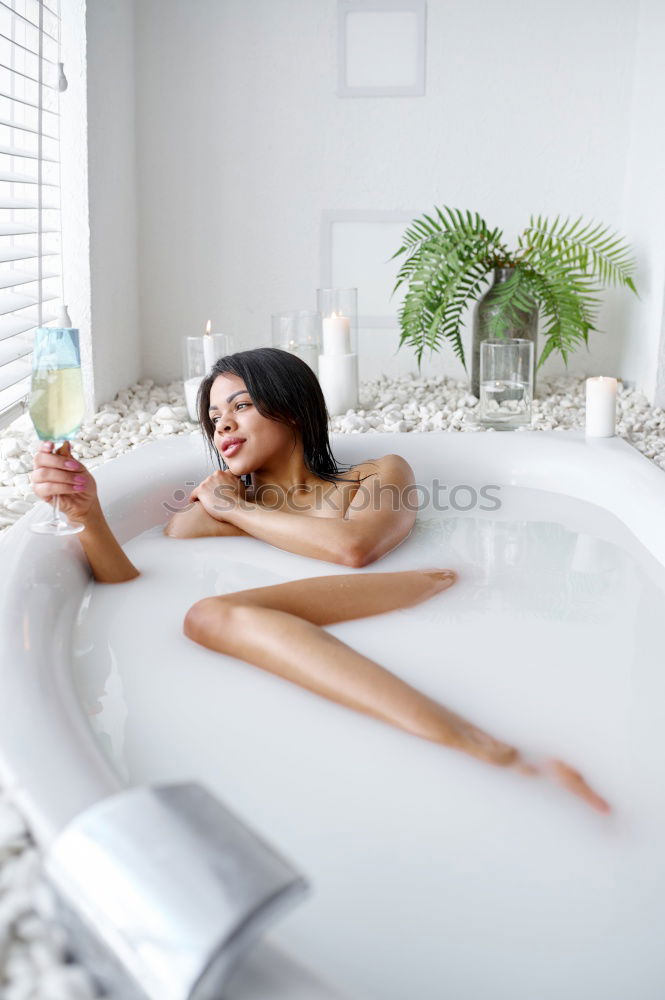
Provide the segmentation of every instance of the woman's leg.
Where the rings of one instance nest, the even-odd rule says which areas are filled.
[[[322,696],[392,724],[434,742],[458,747],[499,765],[507,763],[519,756],[516,749],[489,737],[396,676],[318,627],[415,605],[452,585],[457,576],[452,571],[427,570],[388,573],[347,574],[307,579],[207,598],[192,606],[185,620],[185,634],[204,646],[242,659],[279,675]]]
[[[458,579],[454,570],[430,569],[396,572],[340,574],[315,577],[241,591],[223,596],[222,600],[246,606],[266,607],[292,614],[319,626],[323,626],[414,606],[451,586]]]
[[[457,575],[447,570],[421,570],[398,573],[345,574],[307,579],[203,599],[190,608],[184,622],[184,634],[208,648],[242,659],[287,679],[322,696],[396,726],[422,738],[463,751],[492,764],[514,766],[529,774],[538,770],[522,761],[518,749],[494,738],[323,630],[321,626],[415,605],[452,585]],[[601,809],[600,801],[576,772],[568,769],[571,775],[559,773],[556,779]]]

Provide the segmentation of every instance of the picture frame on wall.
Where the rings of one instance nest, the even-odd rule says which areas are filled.
[[[375,97],[420,96],[425,95],[426,33],[426,0],[338,0],[337,16],[338,46],[338,72],[337,95],[341,97]]]

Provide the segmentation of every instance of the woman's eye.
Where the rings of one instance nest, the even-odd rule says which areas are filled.
[[[235,410],[239,407],[245,407],[251,405],[249,402],[241,402],[235,405]],[[212,426],[216,426],[218,421],[221,419],[219,416],[211,417]]]

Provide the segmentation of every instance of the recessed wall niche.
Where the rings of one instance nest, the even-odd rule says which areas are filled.
[[[338,0],[338,97],[386,96],[423,96],[425,91],[426,1],[422,0]]]
[[[419,212],[371,210],[332,210],[322,212],[321,237],[321,287],[358,287],[358,327],[394,329],[398,327],[398,310],[407,288],[402,285],[391,299],[391,293],[404,257],[390,259],[402,243],[404,231]]]

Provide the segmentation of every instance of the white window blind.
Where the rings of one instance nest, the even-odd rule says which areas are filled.
[[[0,0],[0,428],[20,415],[27,405],[30,386],[31,353],[35,327],[49,324],[56,316],[58,302],[61,298],[61,257],[58,72],[60,28],[60,0]]]

